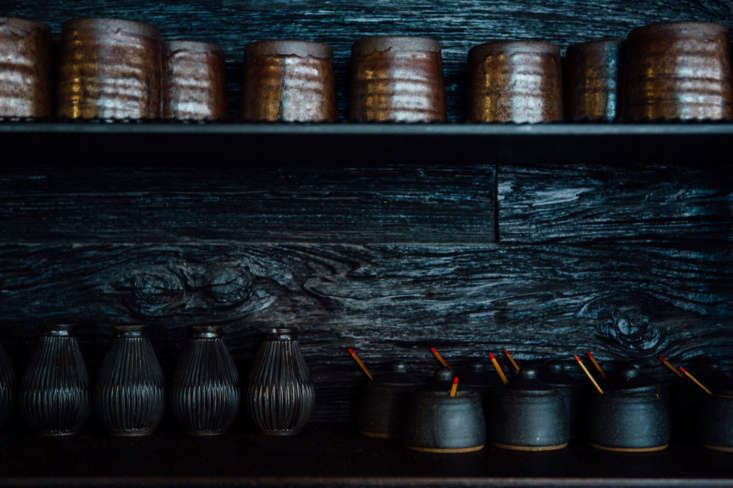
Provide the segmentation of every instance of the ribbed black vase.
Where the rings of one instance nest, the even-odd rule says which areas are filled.
[[[143,333],[144,326],[121,326],[116,328],[116,336],[109,351],[106,355],[98,375],[95,393],[95,405],[99,418],[107,431],[116,436],[143,436],[151,434],[161,421],[165,408],[164,375],[150,341]]]
[[[179,359],[170,392],[171,411],[184,431],[193,435],[208,436],[222,434],[230,427],[238,412],[240,395],[238,374],[237,369],[216,327],[194,327],[192,337]]]
[[[77,340],[69,334],[69,325],[56,325],[45,330],[22,378],[19,406],[25,421],[30,430],[45,436],[62,436],[77,433],[86,421],[90,414],[88,373]]]
[[[13,414],[15,402],[15,389],[16,383],[15,372],[11,362],[3,347],[0,345],[0,428],[5,426]]]
[[[298,433],[306,423],[312,411],[315,399],[314,387],[310,379],[309,371],[292,329],[282,328],[269,329],[265,339],[258,349],[253,367],[250,373],[247,394],[248,411],[253,422],[263,433],[270,435],[292,435]]]

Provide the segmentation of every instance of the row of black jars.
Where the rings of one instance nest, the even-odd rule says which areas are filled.
[[[144,326],[121,326],[116,329],[116,336],[101,366],[94,393],[94,405],[100,420],[106,431],[115,436],[143,436],[151,434],[159,424],[164,414],[166,402],[166,388],[163,373],[151,343],[143,332]],[[20,382],[19,409],[28,428],[42,435],[59,436],[74,434],[82,428],[91,413],[89,377],[78,343],[65,324],[48,328],[44,333]],[[182,429],[189,434],[207,436],[224,433],[231,425],[239,411],[240,391],[238,371],[216,327],[193,327],[192,336],[178,360],[174,376],[169,385],[167,393],[170,410]],[[249,378],[246,402],[253,423],[264,433],[279,435],[295,434],[303,427],[309,417],[314,401],[313,385],[310,381],[308,369],[291,329],[271,329],[259,349]],[[0,350],[0,420],[6,423],[14,406],[15,375],[6,354]]]
[[[416,450],[449,453],[481,449],[488,438],[497,447],[522,451],[540,451],[562,449],[576,436],[599,449],[621,452],[639,453],[663,450],[669,445],[671,416],[686,417],[697,432],[697,442],[723,451],[733,447],[733,434],[723,427],[733,424],[733,398],[722,387],[719,394],[702,398],[697,391],[687,389],[688,383],[661,382],[645,376],[637,367],[626,367],[613,372],[603,384],[604,395],[591,390],[587,381],[567,374],[566,364],[555,362],[539,368],[527,367],[512,377],[506,388],[483,364],[477,364],[465,375],[461,393],[455,399],[448,396],[452,371],[440,369],[429,386],[410,382],[403,366],[367,385],[363,393],[358,423],[360,432],[371,437],[400,437],[406,446]],[[689,400],[685,405],[678,404],[680,397]]]

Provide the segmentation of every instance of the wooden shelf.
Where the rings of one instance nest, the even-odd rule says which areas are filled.
[[[5,150],[24,155],[17,162],[44,161],[64,165],[85,162],[138,162],[208,166],[222,163],[255,165],[374,166],[389,163],[501,163],[520,164],[556,161],[567,162],[636,163],[661,161],[713,165],[730,162],[729,148],[733,137],[733,123],[701,123],[595,124],[568,123],[525,125],[499,124],[274,124],[222,123],[198,124],[143,122],[114,123],[102,122],[6,122],[0,124],[0,140]]]
[[[239,485],[278,486],[577,486],[704,486],[730,482],[733,472],[730,455],[685,445],[675,445],[661,453],[645,455],[625,455],[602,452],[579,444],[555,453],[521,453],[489,448],[477,453],[461,455],[438,455],[411,452],[392,442],[365,438],[356,434],[347,425],[309,425],[302,435],[291,438],[270,438],[254,434],[235,432],[219,438],[192,438],[180,433],[159,433],[150,438],[134,439],[113,438],[89,433],[66,439],[38,438],[25,434],[5,435],[0,442],[0,486],[230,486]]]

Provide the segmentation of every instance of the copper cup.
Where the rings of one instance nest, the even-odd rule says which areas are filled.
[[[675,22],[651,25],[633,30],[628,36],[624,48],[624,62],[622,90],[623,118],[627,120],[666,119],[729,119],[733,113],[733,91],[727,28],[719,24],[696,22]]]
[[[46,117],[51,114],[52,94],[52,48],[49,28],[43,24],[23,19],[0,17],[0,57],[3,61],[0,65],[0,117]]]
[[[445,94],[440,45],[436,40],[420,37],[383,37],[379,36],[360,39],[352,45],[351,72],[348,116],[349,120],[359,122],[378,122],[387,121],[410,122],[429,122],[446,120]]]
[[[618,91],[620,60],[620,42],[615,40],[598,40],[568,46],[564,63],[564,93],[565,115],[566,119],[574,121],[588,120],[593,121],[612,121],[616,118],[618,105]]]
[[[552,122],[562,120],[563,115],[561,59],[559,48],[549,43],[537,41],[496,41],[476,46],[469,51],[468,62],[469,87],[468,92],[468,117],[471,122],[503,122],[526,123]]]
[[[248,44],[245,50],[244,77],[241,108],[241,116],[246,121],[277,121],[318,122],[336,120],[336,102],[332,54],[332,48],[326,44],[297,40],[269,40]]]
[[[165,41],[163,48],[163,64],[162,117],[166,119],[193,120],[215,120],[226,118],[226,93],[225,68],[223,52],[219,45],[185,40]]]
[[[161,44],[158,31],[155,27],[139,22],[115,19],[75,19],[63,23],[60,51],[59,77],[57,89],[57,115],[64,118],[79,119],[107,118],[116,119],[150,119],[159,117],[161,101]]]

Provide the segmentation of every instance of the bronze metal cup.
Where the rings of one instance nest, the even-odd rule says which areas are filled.
[[[52,95],[52,49],[49,26],[32,21],[23,19],[0,17],[0,58],[4,61],[0,65],[0,117],[47,117],[51,115]]]
[[[326,44],[297,40],[268,40],[253,43],[246,46],[241,107],[242,120],[251,121],[323,122],[336,120],[336,103],[332,48]]]
[[[133,21],[114,19],[75,19],[63,23],[60,53],[59,78],[57,88],[57,117],[76,119],[159,119],[161,103],[161,45],[158,30],[150,25]]]
[[[385,37],[379,36],[360,39],[352,45],[352,51],[348,119],[355,122],[381,122],[385,121],[406,122],[429,122],[446,120],[446,108],[440,44],[436,40],[420,37]]]
[[[720,24],[696,22],[676,22],[651,25],[633,30],[628,36],[624,48],[624,63],[622,89],[623,119],[628,120],[660,120],[729,119],[733,113],[733,90],[729,47],[726,27]]]
[[[617,117],[618,102],[620,63],[620,42],[616,40],[597,40],[569,46],[566,53],[563,76],[564,90],[565,118],[574,121],[612,121]]]
[[[541,41],[496,41],[476,46],[471,49],[468,56],[468,119],[472,122],[499,122],[534,123],[560,121],[563,117],[562,78],[560,50],[557,46]]]
[[[218,120],[226,118],[227,105],[224,55],[221,47],[215,44],[185,40],[166,41],[163,46],[163,66],[162,115],[163,119],[194,120]]]

